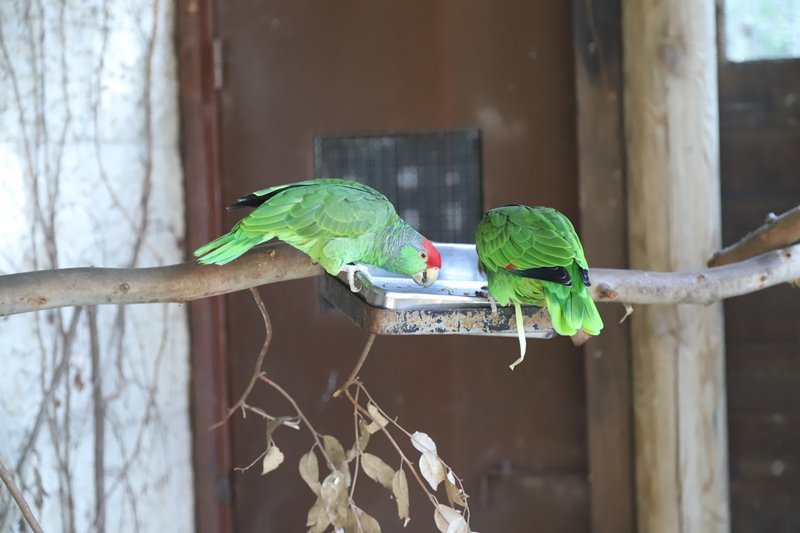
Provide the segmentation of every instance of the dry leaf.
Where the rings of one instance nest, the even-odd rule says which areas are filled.
[[[371,435],[368,429],[368,425],[363,419],[359,418],[359,434],[358,439],[354,444],[352,448],[348,450],[346,458],[348,462],[355,458],[359,454],[365,450],[369,441]]]
[[[344,474],[337,470],[335,470],[326,477],[321,486],[320,495],[323,501],[325,510],[328,518],[336,530],[345,526],[349,507],[347,499],[347,485]]]
[[[381,531],[378,521],[373,517],[361,509],[354,506],[350,511],[348,515],[348,523],[344,530],[348,533],[380,533]],[[356,512],[358,517],[356,519]]]
[[[311,526],[307,533],[323,533],[331,523],[325,510],[325,505],[322,498],[318,497],[313,506],[308,511],[306,526]]]
[[[421,457],[419,463],[419,468],[422,475],[434,491],[437,490],[438,485],[445,479],[445,471],[441,462],[435,454],[430,452],[424,452]]]
[[[315,494],[319,497],[321,485],[319,481],[319,473],[318,460],[312,447],[312,449],[301,457],[299,464],[299,470],[301,477]]]
[[[437,453],[437,448],[435,443],[432,438],[425,433],[424,432],[416,431],[411,438],[412,445],[421,453],[428,452],[435,454]]]
[[[362,454],[361,461],[361,465],[365,473],[373,480],[381,484],[389,490],[392,490],[392,480],[394,473],[393,469],[386,464],[382,459],[372,454],[366,452]]]
[[[276,469],[284,460],[284,455],[273,441],[269,446],[262,462],[262,476]]]
[[[286,425],[295,429],[299,429],[299,421],[297,417],[283,416],[268,420],[266,426],[266,431],[267,439],[269,440],[272,434],[276,429],[282,425]]]
[[[458,505],[462,507],[466,507],[466,502],[462,492],[456,484],[456,480],[452,470],[448,470],[445,479],[445,483],[446,493],[448,500],[451,505]]]
[[[403,469],[401,468],[394,473],[391,484],[392,492],[396,500],[397,506],[397,510],[399,518],[404,520],[404,528],[410,519],[409,508],[409,491],[406,476]]]
[[[470,533],[469,527],[464,517],[461,516],[449,523],[446,533]]]
[[[625,311],[625,313],[619,321],[620,325],[622,323],[633,313],[634,309],[632,305],[628,304],[623,304]]]
[[[448,527],[453,523],[458,521],[458,519],[463,519],[460,513],[456,510],[448,506],[442,504],[438,504],[434,513],[434,520],[437,527],[441,533],[450,533]]]
[[[334,437],[330,435],[323,435],[322,438],[324,449],[328,458],[333,462],[335,467],[337,468],[342,464],[346,462],[345,453],[341,443]]]
[[[370,434],[374,434],[381,429],[387,426],[389,422],[382,414],[376,405],[371,402],[370,401],[367,407],[368,412],[372,418],[374,422],[367,426],[367,430]]]

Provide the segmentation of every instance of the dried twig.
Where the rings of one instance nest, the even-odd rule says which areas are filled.
[[[16,485],[13,479],[13,476],[4,463],[0,458],[0,478],[5,485],[22,513],[25,520],[31,529],[36,533],[42,533],[42,529],[21,492]]]
[[[738,242],[715,253],[708,262],[709,267],[725,265],[744,260],[772,250],[789,246],[800,241],[800,205],[777,217],[772,212],[768,215],[764,225],[750,232]]]
[[[321,453],[332,470],[334,467],[334,463],[331,458],[327,453],[320,439],[320,434],[314,428],[297,403],[291,395],[277,383],[268,378],[267,376],[263,374],[259,374],[258,379],[262,380],[281,394],[293,407],[297,415],[305,424],[311,433],[314,440]]]
[[[237,402],[229,408],[227,414],[223,419],[212,425],[210,429],[214,429],[222,425],[238,410],[242,410],[242,416],[246,418],[246,413],[251,407],[246,403],[250,393],[259,379],[264,376],[263,368],[263,364],[271,343],[272,337],[272,330],[269,315],[257,289],[252,287],[250,291],[261,313],[264,323],[266,332],[264,341],[256,362],[254,371],[247,386]],[[271,416],[260,410],[255,410],[266,419],[274,419]]]
[[[377,334],[371,333],[367,341],[357,362],[348,378],[339,389],[334,392],[333,397],[338,397],[344,389],[348,388],[356,379],[358,374],[366,359],[370,351]]]
[[[427,487],[426,483],[414,467],[414,463],[409,460],[392,434],[388,431],[386,427],[382,427],[381,430],[400,457],[402,463],[407,466],[426,495],[436,509],[439,502],[436,497]],[[369,419],[373,418],[366,409],[358,403],[356,399],[347,387],[344,391],[347,398],[353,405],[356,410]],[[361,383],[357,381],[353,383],[360,389],[366,391]],[[386,420],[391,420],[388,416]]]

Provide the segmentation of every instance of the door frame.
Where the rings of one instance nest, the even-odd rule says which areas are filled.
[[[573,38],[575,54],[581,231],[587,254],[597,266],[623,268],[627,266],[627,225],[625,205],[624,139],[622,106],[621,15],[620,0],[573,0]],[[181,143],[186,191],[187,233],[187,254],[222,232],[221,170],[219,129],[221,109],[217,87],[220,75],[215,0],[179,0],[177,17],[181,118]],[[596,533],[634,531],[636,523],[631,398],[630,357],[628,329],[626,325],[609,330],[588,344],[585,355],[591,530]],[[202,533],[233,532],[232,435],[224,426],[208,437],[209,427],[224,417],[230,400],[225,352],[225,298],[215,297],[189,303],[191,335],[193,449],[195,482],[196,530]]]

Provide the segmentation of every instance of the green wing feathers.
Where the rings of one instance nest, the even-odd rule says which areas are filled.
[[[584,283],[584,279],[588,280],[588,267],[581,244],[572,224],[563,214],[552,208],[512,205],[494,209],[486,213],[480,223],[476,235],[476,247],[482,269],[487,273],[490,294],[501,304],[515,303],[544,306],[549,310],[554,328],[561,335],[573,336],[579,329],[590,335],[598,335],[603,326],[602,321]]]
[[[265,239],[261,236],[248,234],[235,227],[230,232],[221,236],[207,244],[195,250],[194,254],[202,264],[212,264],[223,265],[228,263],[239,257],[255,246],[270,239]]]
[[[232,207],[255,207],[255,210],[235,224],[231,231],[195,251],[198,261],[205,264],[226,264],[259,244],[277,238],[303,251],[329,272],[336,273],[355,256],[364,253],[363,236],[386,226],[398,218],[393,207],[384,196],[371,188],[349,180],[322,179],[305,181],[264,189],[238,199]],[[353,239],[327,250],[335,250],[335,255],[326,254],[326,244],[335,239]]]

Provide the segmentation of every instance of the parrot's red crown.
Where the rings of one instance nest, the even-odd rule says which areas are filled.
[[[440,253],[436,247],[427,239],[423,239],[423,245],[426,250],[428,254],[427,263],[427,268],[441,268],[441,257]]]

